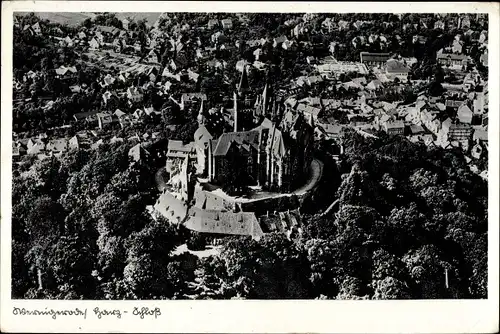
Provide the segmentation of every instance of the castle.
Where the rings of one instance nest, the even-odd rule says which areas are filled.
[[[243,70],[239,84],[233,98],[234,102],[232,122],[233,132],[224,132],[216,139],[209,131],[203,101],[202,101],[198,117],[199,127],[194,135],[194,144],[197,155],[197,173],[207,178],[209,181],[222,186],[227,179],[228,171],[236,172],[240,182],[248,186],[259,186],[267,190],[287,192],[297,187],[307,173],[312,159],[312,149],[314,124],[311,117],[308,121],[303,114],[283,109],[277,100],[269,96],[267,83],[261,95],[253,99],[249,93],[246,69]]]
[[[194,135],[193,142],[185,144],[180,141],[170,140],[167,154],[166,171],[170,176],[167,186],[153,208],[173,224],[183,224],[191,230],[212,235],[248,235],[257,240],[263,235],[275,231],[286,231],[290,235],[300,230],[300,213],[293,211],[296,203],[292,196],[277,200],[278,193],[290,193],[301,186],[310,172],[312,157],[314,134],[314,121],[312,116],[307,118],[302,111],[292,110],[274,97],[270,88],[266,84],[261,94],[252,94],[249,88],[246,69],[243,69],[242,75],[233,97],[233,108],[207,108],[208,99],[200,99],[200,107],[197,118],[199,126]],[[249,186],[267,196],[246,204],[231,196],[234,190],[242,190]],[[236,188],[227,188],[231,184],[237,184]]]

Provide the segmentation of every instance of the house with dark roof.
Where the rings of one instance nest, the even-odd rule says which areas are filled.
[[[463,141],[468,140],[470,139],[472,135],[473,129],[470,124],[453,123],[449,126],[448,133],[448,137],[450,141]]]
[[[286,233],[290,239],[291,234],[301,234],[301,216],[298,210],[289,210],[287,211],[270,213],[268,212],[264,215],[260,216],[259,219],[260,225],[264,233],[270,233],[277,232]]]
[[[76,122],[84,122],[91,126],[98,126],[97,114],[100,112],[96,110],[92,111],[76,113],[73,116]]]
[[[114,115],[108,112],[101,112],[96,114],[99,129],[103,129],[109,127],[118,122],[118,118]]]

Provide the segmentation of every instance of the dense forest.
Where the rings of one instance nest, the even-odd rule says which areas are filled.
[[[266,235],[258,242],[249,238],[229,237],[224,239],[220,254],[201,259],[188,253],[177,255],[172,250],[186,242],[190,248],[201,248],[208,239],[162,220],[155,221],[146,210],[158,194],[154,184],[155,162],[129,163],[127,144],[104,145],[94,152],[68,152],[60,159],[53,158],[24,164],[14,171],[12,198],[12,298],[99,299],[278,298],[369,299],[442,298],[487,298],[487,183],[469,171],[461,153],[412,143],[401,137],[381,136],[377,139],[367,139],[350,130],[344,130],[342,137],[345,150],[339,162],[342,180],[336,194],[331,194],[331,187],[323,187],[324,194],[316,194],[338,200],[338,207],[326,214],[305,215],[303,219],[304,231],[301,237],[290,240],[283,234],[274,233]],[[160,146],[147,148],[154,153]]]

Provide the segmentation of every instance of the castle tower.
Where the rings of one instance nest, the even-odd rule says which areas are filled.
[[[180,189],[181,199],[185,201],[189,200],[188,199],[189,179],[189,173],[188,169],[189,165],[189,158],[187,155],[181,167],[181,175],[180,173],[181,179]]]
[[[267,112],[267,108],[268,90],[268,86],[266,82],[262,95],[262,114],[264,114],[264,116]]]

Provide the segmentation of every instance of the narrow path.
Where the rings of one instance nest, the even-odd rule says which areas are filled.
[[[330,213],[339,201],[339,199],[335,199],[335,200],[324,212],[320,214],[320,216],[324,216]]]
[[[321,178],[323,173],[323,162],[317,159],[313,159],[311,165],[309,178],[305,185],[304,185],[293,192],[294,194],[298,195],[302,195],[311,190],[315,187]]]

